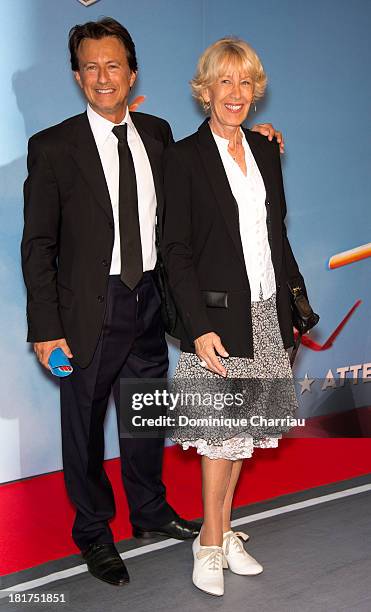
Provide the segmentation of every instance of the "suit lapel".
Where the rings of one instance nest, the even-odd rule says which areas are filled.
[[[266,214],[268,238],[271,251],[272,262],[275,270],[276,278],[279,278],[281,262],[281,242],[277,239],[273,239],[273,234],[274,228],[278,226],[279,219],[277,219],[277,213],[279,208],[274,205],[276,199],[271,187],[275,184],[275,178],[273,172],[271,161],[265,150],[265,147],[259,141],[256,134],[244,129],[245,135],[262,177],[265,186],[266,194],[266,198],[265,202],[266,208]]]
[[[235,246],[240,259],[244,264],[244,258],[239,228],[238,207],[230,187],[229,183],[218,149],[208,124],[208,118],[200,127],[198,131],[198,148],[202,161],[204,169],[207,175],[220,209],[225,221],[229,233]]]
[[[97,202],[103,209],[113,224],[113,217],[111,201],[104,173],[99,154],[86,112],[78,117],[79,119],[71,146],[71,153],[74,159],[91,190]]]
[[[266,203],[270,201],[271,195],[270,191],[272,182],[272,178],[271,165],[260,144],[255,137],[256,135],[252,132],[243,128],[244,133],[260,172],[265,186],[266,194]]]

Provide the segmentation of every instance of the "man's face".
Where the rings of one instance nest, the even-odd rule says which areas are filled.
[[[91,107],[102,116],[114,123],[119,123],[125,116],[130,88],[135,83],[136,73],[131,71],[129,67],[125,49],[121,41],[112,35],[98,40],[87,38],[82,41],[78,50],[79,70],[74,73],[76,80],[83,91]]]

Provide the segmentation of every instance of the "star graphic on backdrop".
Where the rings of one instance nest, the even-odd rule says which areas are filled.
[[[298,381],[299,385],[301,386],[301,390],[300,393],[302,394],[306,391],[312,392],[311,391],[311,385],[314,381],[316,379],[308,378],[308,374],[306,373],[304,378],[302,381]]]

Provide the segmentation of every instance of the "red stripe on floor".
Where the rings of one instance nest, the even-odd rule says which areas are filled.
[[[65,491],[62,471],[0,486],[0,575],[11,573],[78,552],[71,539],[70,533],[74,513]],[[244,462],[244,467],[235,497],[235,506],[245,505],[290,493],[354,477],[371,472],[371,439],[338,439],[286,439],[281,441],[278,449],[257,449],[252,459]],[[187,518],[198,517],[202,514],[199,458],[193,450],[184,452],[177,446],[165,448],[164,467],[164,480],[167,486],[168,500],[181,515]],[[111,525],[117,541],[131,536],[127,506],[121,482],[119,459],[114,459],[106,462],[106,470],[115,491],[117,513]]]

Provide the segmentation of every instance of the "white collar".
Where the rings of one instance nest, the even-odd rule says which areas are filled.
[[[98,147],[103,145],[112,132],[113,127],[116,125],[121,125],[127,123],[130,128],[135,131],[135,127],[132,121],[129,111],[128,106],[126,112],[126,113],[122,121],[118,124],[112,122],[106,119],[102,116],[92,109],[89,103],[87,109],[87,114],[89,121],[96,143]]]
[[[227,138],[222,137],[211,130],[213,136],[217,144],[226,149],[228,149],[229,139]],[[246,141],[245,135],[242,129],[240,127],[240,131],[242,136],[242,144],[244,144],[245,139]]]

